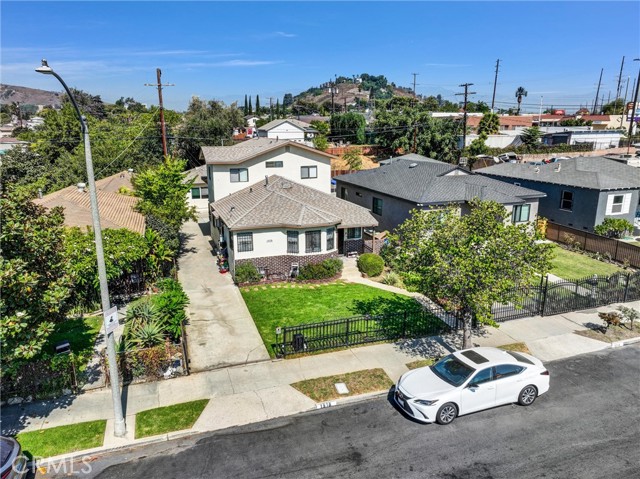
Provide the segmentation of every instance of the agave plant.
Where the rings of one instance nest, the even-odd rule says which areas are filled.
[[[140,348],[149,348],[164,343],[165,337],[161,325],[155,321],[142,324],[130,330],[129,339],[129,343]]]
[[[159,317],[159,313],[157,307],[146,298],[143,299],[131,304],[128,309],[125,317],[125,321],[131,329],[135,329],[140,326],[155,322]]]

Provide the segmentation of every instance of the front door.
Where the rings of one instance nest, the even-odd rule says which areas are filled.
[[[337,233],[338,243],[337,242],[338,248],[338,253],[340,254],[344,254],[344,238],[345,230],[343,229],[337,229]]]

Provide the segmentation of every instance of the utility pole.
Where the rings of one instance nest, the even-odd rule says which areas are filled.
[[[543,97],[541,94],[540,102],[539,113],[538,126],[540,126],[541,121],[541,117],[543,105]]]
[[[330,84],[331,96],[331,101],[332,115],[335,114],[334,95],[334,89],[335,83],[331,79],[329,83]]]
[[[461,154],[466,145],[466,137],[467,115],[467,111],[468,95],[476,94],[476,92],[469,92],[467,88],[473,85],[472,83],[466,83],[458,86],[460,87],[464,87],[464,93],[456,93],[456,95],[464,95],[464,101],[463,114],[464,112],[463,121],[463,139],[461,151]]]
[[[413,95],[415,99],[416,97],[416,76],[420,74],[418,73],[412,73],[413,77]]]
[[[164,117],[164,113],[162,93],[162,87],[167,86],[176,86],[173,84],[161,84],[161,69],[157,67],[157,84],[150,84],[146,83],[144,86],[152,86],[157,87],[158,91],[159,101],[159,108],[162,138],[163,154],[166,158],[168,155],[167,142],[166,133],[166,129]]]
[[[497,80],[499,70],[499,66],[500,60],[499,58],[496,63],[495,75],[494,82],[493,92],[491,108],[492,113],[494,112],[495,96],[496,92]]]
[[[270,117],[270,121],[274,120],[273,119],[272,101],[275,98],[273,97],[268,97],[269,101],[269,107]]]
[[[594,116],[596,113],[598,100],[601,83],[603,71],[603,67],[601,70],[600,78],[598,84],[597,90],[595,98],[594,105],[592,113]]]
[[[614,108],[614,114],[617,114],[617,101],[620,96],[621,90],[622,77],[624,64],[625,56],[623,56],[622,59],[620,71],[618,78],[618,80],[615,101],[616,99],[616,104]],[[624,102],[622,107],[624,111]]]

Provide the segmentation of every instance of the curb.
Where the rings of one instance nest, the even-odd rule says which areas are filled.
[[[610,343],[609,349],[610,348],[616,348],[640,342],[640,337],[635,337],[637,338],[633,338],[625,340],[618,341]]]

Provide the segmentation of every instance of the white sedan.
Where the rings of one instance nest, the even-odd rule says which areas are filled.
[[[550,374],[541,361],[527,354],[488,347],[478,347],[455,352],[443,358],[433,365],[409,371],[401,377],[395,387],[394,399],[403,411],[420,422],[429,423],[449,424],[458,416],[498,406],[516,402],[524,406],[531,405],[538,396],[548,391],[550,382]]]

